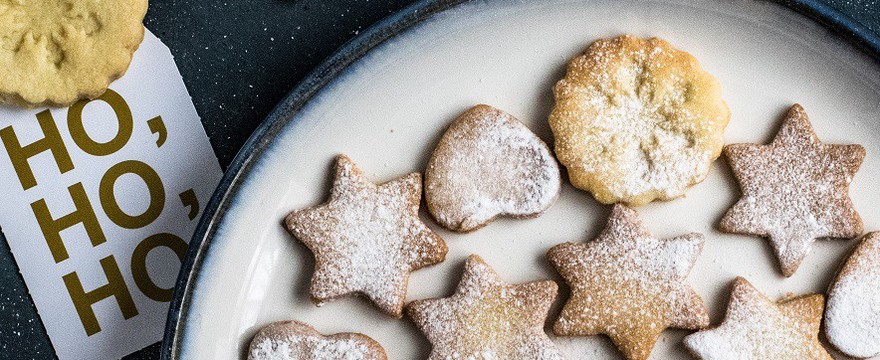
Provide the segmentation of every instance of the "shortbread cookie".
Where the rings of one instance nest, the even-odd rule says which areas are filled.
[[[144,34],[143,20],[148,6],[148,0],[102,0],[80,1],[56,0],[0,0],[0,102],[29,106],[58,105],[69,105],[83,98],[94,98],[100,96],[112,81],[122,76],[127,69],[134,53],[142,41]]]
[[[841,269],[829,290],[825,316],[825,333],[830,343],[843,353],[856,358],[868,358],[880,354],[880,232],[866,234]]]
[[[687,277],[703,246],[703,235],[695,233],[667,240],[653,238],[634,210],[622,205],[615,205],[605,228],[596,240],[582,244],[564,243],[550,249],[546,256],[573,290],[553,328],[555,335],[566,336],[608,335],[627,359],[647,359],[662,331],[668,327],[687,329],[700,329],[709,325],[708,312],[701,299],[687,283]]]
[[[480,359],[559,360],[563,359],[542,328],[558,289],[556,283],[550,280],[511,285],[502,281],[497,273],[478,256],[472,255],[466,261],[462,278],[454,294],[447,298],[414,301],[407,306],[407,312],[419,328],[429,339],[433,346],[429,359],[433,360],[448,359]]]
[[[546,144],[513,116],[487,105],[478,105],[460,115],[447,129],[433,153],[425,174],[425,191],[427,207],[440,224],[452,230],[466,232],[482,227],[500,215],[525,218],[538,216],[556,200],[561,188],[560,169]]]
[[[376,341],[365,335],[357,333],[341,333],[327,336],[323,335],[307,324],[295,321],[283,321],[271,324],[260,331],[251,342],[248,354],[248,360],[308,360],[323,359],[354,360],[386,360],[385,350]]]
[[[791,359],[807,360],[812,359],[833,359],[818,340],[824,297],[818,294],[800,296],[775,303],[762,294],[743,278],[737,278],[734,283],[726,316],[723,322],[717,327],[692,334],[686,337],[684,341],[689,350],[702,359],[707,360],[725,359],[748,360]]]
[[[694,57],[657,38],[643,39],[629,35],[595,41],[584,54],[575,58],[569,63],[566,76],[555,85],[554,92],[556,104],[548,120],[554,134],[556,155],[568,171],[571,182],[576,187],[591,192],[599,202],[608,204],[622,202],[631,205],[640,205],[656,200],[667,200],[682,196],[689,187],[700,182],[706,177],[712,163],[720,154],[723,144],[723,132],[730,118],[728,107],[722,99],[719,82],[701,68]]]
[[[817,238],[850,238],[860,235],[863,230],[862,222],[848,195],[849,184],[865,157],[865,149],[859,145],[831,145],[821,143],[814,132],[804,109],[795,103],[788,112],[776,137],[769,145],[749,144],[737,144],[725,146],[724,153],[742,190],[742,197],[725,215],[719,223],[720,231],[768,237],[776,253],[784,276],[793,275]]]
[[[316,263],[310,291],[312,299],[318,305],[342,296],[353,294],[364,294],[381,310],[395,317],[401,317],[410,272],[443,261],[447,252],[446,243],[418,218],[421,195],[421,176],[417,173],[377,186],[368,180],[348,157],[341,155],[337,158],[335,178],[329,201],[323,205],[290,213],[285,220],[287,229],[314,253]]]

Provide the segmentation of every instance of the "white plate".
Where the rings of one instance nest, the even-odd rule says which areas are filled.
[[[310,303],[307,288],[313,268],[312,254],[279,226],[286,212],[322,203],[328,194],[331,163],[335,154],[346,153],[377,183],[422,170],[445,125],[458,114],[476,103],[487,103],[514,114],[548,142],[552,142],[546,118],[552,106],[551,86],[562,77],[565,63],[597,38],[628,33],[643,36],[658,36],[693,54],[723,85],[723,96],[733,112],[725,137],[728,142],[768,142],[777,129],[781,115],[795,101],[805,106],[822,141],[833,143],[860,143],[869,153],[851,187],[852,198],[868,230],[880,230],[880,194],[875,185],[880,173],[880,68],[878,62],[807,17],[774,3],[745,1],[548,1],[472,1],[436,14],[375,47],[329,82],[302,109],[279,109],[293,114],[277,128],[265,130],[279,134],[255,156],[236,179],[214,218],[207,218],[208,237],[197,255],[193,272],[182,276],[186,288],[178,292],[179,319],[171,325],[172,357],[207,359],[244,358],[249,339],[263,326],[277,320],[293,319],[308,322],[324,333],[351,331],[366,333],[384,345],[391,359],[425,358],[431,347],[410,321],[391,319],[360,298],[346,298],[319,308]],[[706,181],[690,190],[686,198],[637,208],[654,234],[661,238],[699,231],[708,237],[689,280],[706,302],[715,324],[724,316],[730,280],[744,275],[772,299],[792,293],[822,292],[854,241],[818,241],[793,278],[781,277],[774,255],[763,238],[722,234],[714,229],[721,215],[738,197],[738,188],[724,160],[717,161]],[[425,216],[427,223],[444,237],[450,249],[446,262],[412,273],[407,300],[448,296],[458,281],[465,256],[478,253],[510,283],[560,278],[543,257],[547,248],[565,241],[589,241],[604,224],[609,209],[566,183],[558,202],[540,218],[529,220],[501,219],[474,233],[462,235],[445,231]],[[570,358],[620,358],[606,337],[553,338]],[[666,330],[652,353],[659,359],[689,357],[680,342],[686,331]],[[557,300],[558,305],[569,296],[564,289]]]

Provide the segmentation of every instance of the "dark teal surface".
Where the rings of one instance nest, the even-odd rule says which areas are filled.
[[[876,0],[831,0],[823,2],[837,9],[875,32],[880,33],[880,1]]]
[[[152,0],[145,25],[170,47],[221,164],[225,168],[251,133],[279,101],[309,72],[341,45],[375,22],[413,2],[402,0],[352,0],[334,1],[308,0],[292,1],[274,0],[195,1],[189,0]],[[0,239],[0,359],[37,359],[54,358],[53,351],[5,241]],[[873,31],[880,32],[880,0],[822,0],[828,5]],[[157,343],[128,358],[135,359],[158,359],[159,347]]]

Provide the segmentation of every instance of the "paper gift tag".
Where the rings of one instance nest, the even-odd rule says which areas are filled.
[[[57,109],[14,109],[0,106],[0,224],[59,359],[116,359],[161,340],[177,273],[204,204],[208,201],[222,174],[207,137],[170,52],[152,33],[147,33],[126,75],[117,81],[100,98]]]

